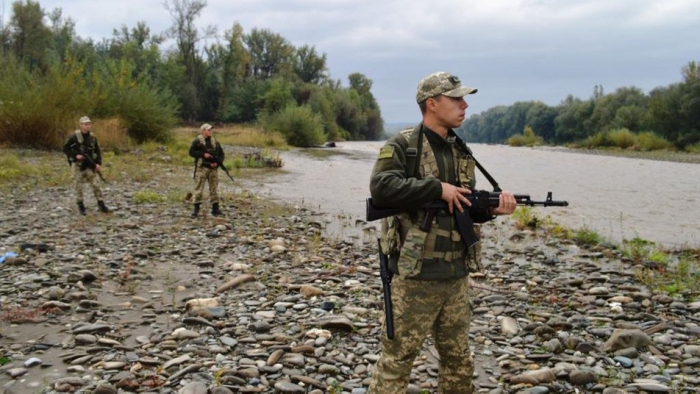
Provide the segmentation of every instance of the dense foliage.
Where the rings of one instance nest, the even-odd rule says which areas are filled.
[[[627,148],[632,147],[643,150],[666,148],[672,145],[679,149],[688,149],[700,143],[700,68],[697,62],[693,61],[682,69],[683,80],[667,87],[659,87],[646,94],[637,87],[624,87],[605,95],[602,86],[596,86],[591,98],[583,100],[570,95],[558,105],[553,107],[539,102],[517,102],[510,106],[497,106],[467,119],[458,131],[466,140],[477,142],[500,143],[508,141],[517,144],[522,144],[526,127],[530,127],[533,133],[548,143],[578,143],[589,147],[612,146]]]
[[[169,130],[178,122],[219,122],[248,123],[262,121],[264,127],[286,126],[283,132],[291,143],[309,144],[338,139],[376,140],[384,129],[378,104],[371,92],[372,81],[359,72],[348,75],[348,87],[330,78],[326,64],[326,55],[318,53],[312,45],[296,47],[280,35],[266,29],[253,29],[246,34],[240,24],[235,23],[221,35],[216,27],[198,28],[195,23],[206,5],[206,0],[166,0],[163,12],[172,18],[172,27],[162,34],[153,34],[145,23],[140,22],[134,27],[123,26],[113,31],[113,36],[98,42],[76,36],[73,19],[64,18],[60,8],[48,13],[34,0],[18,0],[13,3],[9,22],[4,26],[0,20],[0,125],[0,143],[54,147],[74,128],[80,115],[102,118],[118,118],[136,141],[169,139]],[[314,125],[313,131],[303,130],[301,135],[295,135],[295,121]]]

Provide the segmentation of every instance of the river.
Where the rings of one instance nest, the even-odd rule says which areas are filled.
[[[549,215],[555,221],[571,229],[589,228],[606,238],[616,242],[637,237],[656,242],[670,248],[700,247],[700,164],[680,163],[587,154],[560,149],[536,149],[499,145],[469,144],[475,156],[499,183],[502,188],[518,194],[529,194],[533,200],[544,200],[548,191],[552,191],[555,200],[567,200],[570,205],[565,208],[535,208],[540,216]],[[297,149],[280,154],[284,164],[283,171],[265,178],[262,182],[246,182],[256,193],[345,218],[347,223],[354,223],[365,216],[365,198],[369,196],[368,185],[372,168],[383,142],[340,142],[337,148]],[[477,188],[492,190],[487,180],[478,173]],[[331,233],[344,231],[330,226]]]

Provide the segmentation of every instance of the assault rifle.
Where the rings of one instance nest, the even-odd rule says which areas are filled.
[[[209,153],[211,156],[211,161],[216,163],[221,169],[223,169],[226,174],[231,180],[235,182],[234,178],[231,176],[228,170],[223,162],[220,157],[211,153]]]
[[[84,159],[80,164],[80,170],[83,171],[87,169],[90,169],[96,172],[99,177],[104,183],[108,183],[103,176],[101,172],[95,171],[97,166],[91,157],[89,153],[85,151],[84,146],[76,142],[69,146],[74,149],[77,145],[77,148]],[[70,159],[69,162],[70,164]]]
[[[208,160],[217,164],[217,166],[224,170],[226,174],[231,180],[235,182],[234,178],[231,176],[228,170],[223,162],[220,157],[208,151],[205,151],[212,157]],[[196,179],[196,175],[198,166],[198,159],[195,159],[195,162],[193,175],[193,179]]]
[[[473,229],[473,224],[486,222],[494,218],[489,212],[491,208],[498,207],[501,192],[491,192],[484,190],[477,190],[464,195],[471,204],[471,206],[462,203],[463,213],[455,208],[453,213],[456,219],[458,228],[464,242],[469,248],[479,240]],[[370,197],[366,201],[366,221],[372,221],[420,209],[424,209],[426,213],[420,227],[424,231],[429,231],[433,221],[439,210],[448,211],[448,203],[442,200],[436,200],[414,209],[389,208],[383,209],[375,207]],[[533,201],[529,195],[519,194],[514,195],[517,205],[534,206],[568,206],[568,201],[556,201],[552,199],[552,192],[548,192],[546,201]]]

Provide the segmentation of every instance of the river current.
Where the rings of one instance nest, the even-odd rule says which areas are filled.
[[[504,189],[519,194],[529,194],[533,200],[544,200],[548,191],[552,191],[555,200],[567,200],[570,205],[565,208],[534,208],[539,216],[550,216],[555,221],[571,229],[589,228],[606,238],[616,242],[637,237],[656,242],[668,247],[700,247],[700,164],[682,163],[586,154],[562,149],[547,149],[519,148],[500,145],[469,144],[475,156]],[[284,162],[283,172],[265,178],[264,183],[251,182],[249,186],[259,194],[335,215],[341,214],[351,222],[365,217],[365,200],[369,195],[368,184],[373,165],[383,142],[340,142],[337,148],[297,149],[280,154]],[[489,182],[477,172],[477,188],[491,190]]]

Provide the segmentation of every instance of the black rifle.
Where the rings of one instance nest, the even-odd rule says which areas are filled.
[[[473,229],[473,223],[484,223],[494,218],[490,213],[490,208],[495,208],[499,206],[499,199],[501,192],[491,192],[483,190],[477,190],[464,195],[471,204],[471,206],[462,203],[463,213],[455,208],[453,213],[456,219],[458,229],[466,245],[470,247],[477,242],[478,238]],[[383,209],[375,207],[370,197],[366,201],[366,221],[372,221],[400,214],[418,210],[414,209],[389,208]],[[448,210],[448,203],[442,200],[436,200],[417,208],[426,210],[423,222],[420,227],[422,231],[429,231],[435,216],[439,210]],[[529,195],[514,195],[517,205],[534,206],[568,206],[568,201],[556,201],[552,199],[552,192],[548,192],[546,201],[533,201]]]
[[[222,169],[223,169],[226,174],[231,180],[235,182],[234,178],[231,176],[228,170],[221,159],[221,158],[216,155],[209,153],[211,157],[210,160],[215,163]]]
[[[380,273],[383,289],[385,317],[385,321],[388,339],[394,339],[393,312],[393,308],[391,296],[391,284],[393,277],[393,273],[389,270],[388,263],[388,256],[382,251],[381,244],[381,240],[379,240],[379,249]]]
[[[96,171],[96,163],[92,159],[90,153],[86,152],[83,146],[77,142],[69,146],[74,149],[76,146],[80,153],[85,159],[80,163],[80,170],[83,171],[87,169],[90,169],[96,172],[99,177],[104,183],[108,183],[103,176],[101,172]]]

